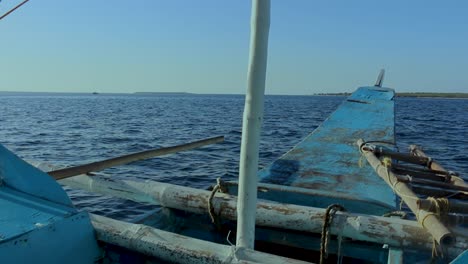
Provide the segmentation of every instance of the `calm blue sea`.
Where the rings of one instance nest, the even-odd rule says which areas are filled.
[[[241,125],[244,97],[239,95],[172,95],[150,96],[128,95],[30,95],[0,96],[0,142],[23,158],[64,166],[76,165],[148,149],[173,145],[224,134],[226,142],[196,150],[139,162],[103,171],[118,178],[139,179],[149,179],[194,187],[205,188],[214,183],[217,176],[227,180],[237,178],[238,157],[240,149]],[[468,174],[468,100],[396,98],[396,128],[399,147],[402,151],[410,144],[419,144],[430,155],[448,169],[458,172],[466,178]],[[260,165],[265,166],[295,145],[321,123],[342,101],[345,97],[327,96],[266,96],[265,112],[260,155]],[[130,221],[154,208],[149,206],[75,190],[68,190],[77,206],[92,212]]]

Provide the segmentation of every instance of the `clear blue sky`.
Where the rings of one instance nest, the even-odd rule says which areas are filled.
[[[0,22],[0,91],[105,92],[134,92],[139,91],[217,93],[244,93],[246,88],[246,75],[250,28],[250,1],[244,0],[172,0],[108,1],[86,0],[32,0]],[[427,91],[468,92],[468,1],[354,1],[272,0],[268,76],[266,92],[270,94],[311,94],[319,92],[353,91],[357,86],[373,84],[380,68],[386,68],[387,74],[384,84],[399,91]],[[21,0],[2,0],[0,4],[2,14]]]

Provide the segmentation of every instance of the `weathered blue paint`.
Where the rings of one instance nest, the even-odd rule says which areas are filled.
[[[449,263],[452,264],[464,264],[468,263],[468,250],[466,250],[455,259],[451,262]]]
[[[371,211],[378,215],[382,215],[394,209],[393,207],[374,199],[369,198],[363,199],[360,197],[355,197],[348,194],[328,190],[324,191],[315,189],[310,189],[292,186],[288,186],[272,184],[260,183],[258,185],[258,199],[262,199],[272,201],[283,203],[322,208],[334,203],[338,203],[346,208],[350,211],[357,213],[365,213]],[[235,195],[237,192],[237,182],[225,182],[225,187],[228,194]],[[364,203],[367,206],[363,206]]]
[[[257,227],[256,232],[256,240],[266,243],[284,246],[288,248],[304,249],[304,254],[312,255],[315,252],[319,252],[320,248],[321,238],[318,236],[313,236],[303,233],[297,233],[285,232],[282,230]],[[328,250],[329,254],[337,254],[339,247],[341,250],[340,255],[358,260],[365,260],[374,263],[385,263],[389,253],[388,249],[383,248],[382,245],[369,243],[369,244],[360,243],[356,241],[348,240],[344,239],[340,246],[338,246],[337,240],[333,240],[329,241]],[[276,248],[271,249],[267,246],[267,252],[275,253]]]
[[[42,226],[37,225],[35,229],[28,232],[24,232],[20,235],[0,242],[0,263],[5,264],[36,263],[97,263],[101,258],[101,254],[94,237],[94,231],[89,221],[88,213],[82,212],[65,218],[50,220],[46,225]]]
[[[4,186],[0,187],[0,208],[2,208],[0,222],[1,220],[0,231],[2,242],[6,240],[14,238],[23,234],[23,233],[30,232],[40,227],[45,226],[61,219],[61,218],[70,216],[75,213],[75,209],[62,206],[58,206],[50,202],[42,200],[32,196],[16,191]]]
[[[319,127],[306,138],[290,151],[258,173],[261,182],[278,184],[319,190],[323,191],[343,193],[371,203],[377,201],[384,205],[382,208],[367,207],[365,202],[359,206],[367,213],[380,214],[383,208],[394,208],[396,204],[396,197],[390,188],[378,177],[370,166],[359,167],[360,154],[354,144],[360,137],[368,140],[383,141],[394,143],[394,91],[388,88],[374,87],[360,87]],[[352,211],[357,208],[347,208]],[[339,198],[334,202],[340,202]]]
[[[47,200],[72,207],[72,202],[62,188],[50,176],[34,167],[18,157],[0,144],[0,179],[2,185],[6,185],[10,188]]]
[[[387,263],[390,264],[401,264],[405,262],[403,260],[404,258],[403,250],[399,248],[389,248],[388,253],[389,253]]]
[[[0,145],[0,176],[1,180],[0,191],[0,263],[93,263],[101,258],[101,255],[88,214],[84,212],[80,213],[73,207],[69,198],[60,186],[49,176],[22,160]]]

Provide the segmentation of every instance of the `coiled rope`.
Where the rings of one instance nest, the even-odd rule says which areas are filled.
[[[329,206],[328,206],[325,213],[321,236],[320,257],[320,264],[323,264],[328,257],[328,246],[330,234],[329,233],[330,226],[333,220],[334,215],[339,211],[345,211],[344,207],[338,204],[333,204]]]

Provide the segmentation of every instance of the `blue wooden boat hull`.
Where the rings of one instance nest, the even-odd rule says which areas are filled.
[[[396,196],[386,183],[377,176],[372,168],[360,165],[361,159],[360,153],[356,151],[355,142],[361,138],[395,144],[394,121],[394,92],[391,88],[373,87],[361,87],[343,102],[341,106],[319,127],[295,147],[270,165],[259,172],[259,178],[261,182],[290,186],[292,191],[296,188],[315,190],[322,192],[317,195],[301,197],[296,191],[285,197],[272,194],[271,197],[281,197],[281,202],[294,203],[325,208],[329,205],[335,203],[342,204],[348,211],[380,215],[396,209]],[[327,196],[321,196],[324,192]]]
[[[46,174],[25,162],[0,145],[0,177],[1,181],[0,192],[0,244],[0,263],[93,263],[100,260],[102,253],[97,244],[89,217],[86,212],[78,212],[73,206],[67,195],[58,183]]]

